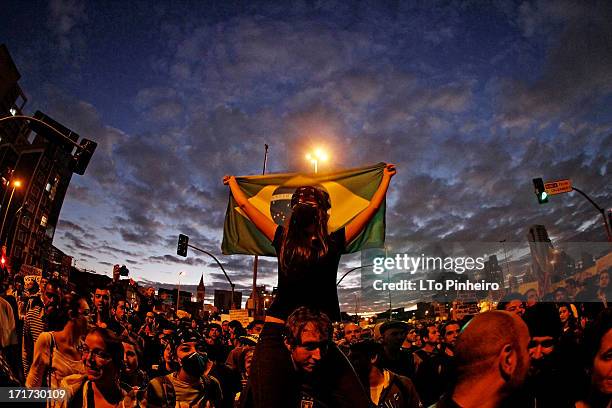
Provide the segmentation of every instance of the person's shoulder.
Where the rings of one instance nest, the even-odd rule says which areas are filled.
[[[36,344],[40,344],[42,346],[46,346],[50,345],[52,341],[52,337],[53,337],[51,332],[46,331],[39,334]]]
[[[277,225],[274,235],[273,241],[272,242],[273,246],[280,245],[281,241],[282,243],[282,239],[284,232],[284,227],[281,225]]]
[[[343,226],[330,234],[331,239],[336,242],[340,243],[344,243],[345,241],[346,235],[346,230],[345,226]]]
[[[66,398],[68,401],[72,400],[77,393],[84,385],[87,380],[87,375],[83,374],[77,374],[72,374],[67,376],[62,379],[60,384],[60,388],[66,390],[67,393]]]
[[[221,384],[220,379],[213,375],[203,376],[203,381],[205,386],[209,391],[212,390],[212,391],[221,390]]]

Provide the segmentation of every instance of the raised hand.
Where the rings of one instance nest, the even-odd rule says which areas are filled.
[[[389,177],[391,177],[395,175],[397,171],[395,165],[393,164],[386,164],[386,165],[383,171],[383,175]]]
[[[229,183],[232,177],[233,177],[235,176],[225,175],[222,180],[224,185],[229,185]]]

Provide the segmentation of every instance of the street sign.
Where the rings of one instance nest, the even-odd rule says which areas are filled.
[[[565,180],[561,180],[545,183],[544,185],[546,193],[550,195],[554,195],[568,192],[572,192],[571,180],[567,179],[563,179]]]

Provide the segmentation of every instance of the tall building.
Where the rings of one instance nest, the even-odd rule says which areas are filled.
[[[214,305],[217,309],[223,313],[228,313],[232,306],[231,297],[232,292],[229,290],[223,290],[215,289],[214,294]],[[240,309],[242,301],[242,293],[235,290],[234,295],[234,305],[236,309]]]
[[[482,273],[483,277],[481,278],[492,283],[494,282],[499,283],[502,288],[505,286],[502,267],[499,263],[496,255],[490,255],[488,261],[484,261],[484,267]]]
[[[27,98],[18,83],[21,76],[5,45],[0,43],[0,117],[5,117],[11,115],[21,115],[23,108],[27,102]],[[23,129],[27,126],[25,122],[17,121],[4,121],[0,127],[0,143],[5,143],[8,141],[15,142],[17,136],[21,134]]]
[[[59,277],[65,282],[68,282],[70,278],[70,274],[72,267],[73,257],[66,255],[64,252],[52,245],[49,254],[48,262],[47,267],[48,265],[49,272],[58,272]]]
[[[28,132],[28,144],[16,146],[18,157],[12,177],[21,181],[21,192],[15,193],[10,205],[5,208],[8,212],[6,224],[0,239],[7,244],[9,258],[14,267],[22,264],[34,266],[46,269],[50,267],[49,260],[52,243],[64,198],[72,176],[72,154],[73,146],[50,135],[51,131],[41,127],[38,133],[32,134]],[[38,111],[35,116],[67,135],[74,141],[78,140],[78,135]]]
[[[256,294],[257,306],[254,302],[253,297],[253,292],[249,297],[246,303],[246,307],[249,311],[249,316],[259,318],[263,317],[268,308],[270,307],[273,300],[274,299],[272,294],[266,290],[266,285],[261,285],[257,286],[257,290]],[[258,311],[258,315],[254,314],[256,309]],[[255,310],[256,305],[257,307]]]
[[[36,112],[34,117],[58,130],[64,137],[60,136],[46,126],[33,121],[13,119],[0,122],[0,178],[3,182],[0,194],[0,220],[2,224],[0,231],[0,242],[7,247],[9,266],[12,272],[16,273],[22,265],[26,265],[41,268],[47,272],[53,272],[58,262],[52,251],[52,243],[64,198],[75,167],[75,157],[72,152],[76,148],[70,141],[77,143],[80,136],[41,112]],[[5,118],[17,115],[24,115],[22,111],[27,100],[18,83],[20,75],[5,45],[0,45],[0,117]]]
[[[197,302],[202,306],[204,305],[205,293],[205,288],[203,280],[203,273],[197,288],[197,292],[196,299],[197,297]]]
[[[162,302],[163,303],[171,307],[176,307],[177,297],[177,289],[172,289],[158,288],[158,295]],[[185,302],[190,302],[192,298],[192,293],[187,291],[179,290],[179,310]]]
[[[530,248],[530,251],[532,259],[532,271],[535,278],[537,279],[540,290],[546,292],[549,288],[552,282],[553,268],[555,262],[551,263],[553,252],[553,246],[544,225],[534,225],[529,228],[527,236]]]

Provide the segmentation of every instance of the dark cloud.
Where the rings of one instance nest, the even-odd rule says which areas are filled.
[[[542,29],[551,32],[551,46],[546,51],[546,57],[541,74],[533,81],[503,80],[501,84],[501,105],[498,119],[500,126],[526,128],[541,123],[587,113],[612,91],[612,28],[609,23],[612,16],[612,6],[609,2],[591,3],[578,2],[537,2],[533,4],[524,2],[520,8],[519,24],[523,27],[525,35],[530,36]]]
[[[575,193],[555,196],[547,206],[537,205],[530,180],[537,176],[549,180],[568,178],[604,206],[612,191],[608,182],[612,147],[612,120],[607,109],[612,91],[611,7],[608,2],[533,1],[451,2],[433,1],[422,7],[403,2],[387,3],[298,2],[289,7],[279,4],[221,4],[203,10],[178,4],[135,5],[130,10],[64,0],[49,4],[50,40],[34,30],[12,48],[39,108],[99,146],[84,177],[73,176],[56,235],[59,245],[106,266],[115,259],[138,267],[152,279],[173,279],[181,269],[214,275],[210,284],[228,287],[215,262],[191,249],[187,258],[175,256],[178,233],[189,235],[192,244],[217,255],[235,283],[249,292],[253,257],[219,255],[229,189],[221,184],[223,174],[259,174],[262,168],[264,143],[269,145],[268,172],[310,171],[303,154],[315,144],[327,145],[333,159],[321,169],[354,167],[383,161],[396,163],[399,172],[390,185],[387,213],[387,242],[394,246],[443,241],[524,242],[530,224],[545,224],[556,240],[605,240],[592,206]],[[352,274],[341,290],[341,302],[350,310],[360,280]],[[276,261],[260,258],[260,279],[270,285],[276,282]],[[386,308],[384,295],[362,292],[361,306]],[[112,17],[112,21],[129,21],[124,30],[93,30]],[[341,272],[359,264],[358,256],[342,258]],[[44,64],[56,56],[76,58],[75,64]]]

